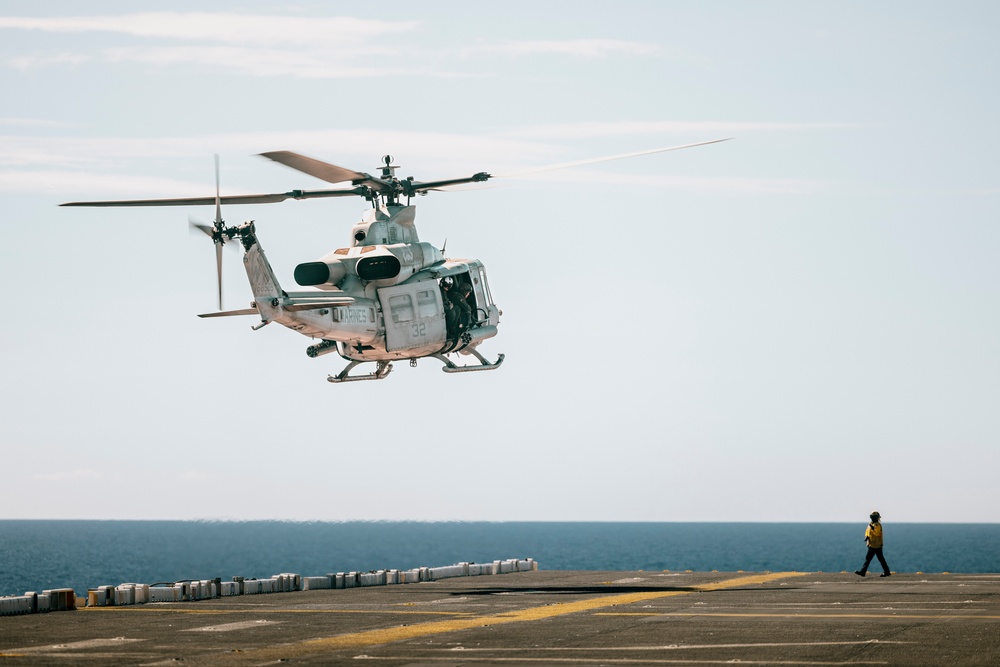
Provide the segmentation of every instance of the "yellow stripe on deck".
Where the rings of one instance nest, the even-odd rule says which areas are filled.
[[[846,613],[839,612],[833,613],[807,613],[785,612],[781,613],[767,612],[756,613],[748,612],[602,612],[595,615],[606,616],[659,616],[682,617],[726,617],[749,618],[825,619],[840,618],[865,619],[887,619],[950,620],[1000,620],[1000,615],[978,615],[966,613],[948,614],[943,609],[941,613],[933,614],[913,614],[902,612],[888,614],[872,612]]]
[[[687,590],[653,591],[601,596],[572,602],[552,604],[499,614],[456,619],[364,631],[305,641],[281,647],[272,647],[244,652],[243,656],[250,654],[257,658],[278,658],[352,648],[359,648],[485,626],[534,621],[620,605],[625,605],[657,599],[735,587],[761,584],[780,579],[803,575],[806,573],[787,572],[751,575],[695,586]]]

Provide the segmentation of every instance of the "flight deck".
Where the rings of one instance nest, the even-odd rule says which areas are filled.
[[[256,665],[286,663],[309,665],[351,664],[406,665],[704,665],[742,663],[769,665],[1000,665],[1000,574],[896,574],[889,578],[859,577],[852,573],[614,571],[547,571],[543,569],[490,576],[467,576],[406,584],[308,590],[261,595],[238,595],[190,601],[125,605],[80,606],[73,611],[0,617],[0,665]]]

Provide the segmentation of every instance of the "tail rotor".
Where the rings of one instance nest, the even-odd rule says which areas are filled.
[[[214,233],[212,237],[215,244],[215,248],[217,272],[218,308],[222,311],[222,247],[225,242],[224,238],[225,226],[221,214],[220,177],[219,157],[216,153],[214,158],[216,189],[216,196],[215,200],[216,208],[216,214],[214,224]]]
[[[218,308],[222,311],[222,262],[223,248],[227,239],[232,240],[236,229],[227,229],[221,214],[220,178],[219,157],[216,153],[215,158],[215,179],[216,183],[215,204],[215,220],[211,226],[189,215],[189,224],[192,230],[197,230],[209,236],[213,241],[215,248],[217,275],[217,292]]]

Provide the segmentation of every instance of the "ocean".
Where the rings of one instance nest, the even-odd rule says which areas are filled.
[[[553,522],[248,522],[0,520],[0,596],[54,588],[73,588],[79,595],[99,585],[172,582],[180,580],[238,576],[262,578],[287,571],[310,577],[335,572],[399,569],[531,557],[545,570],[799,571],[852,572],[863,563],[865,523],[622,523]],[[1000,524],[889,524],[885,524],[885,557],[895,572],[1000,573]]]

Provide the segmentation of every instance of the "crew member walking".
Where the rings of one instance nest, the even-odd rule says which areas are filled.
[[[890,569],[883,555],[883,533],[882,526],[880,522],[880,513],[877,511],[873,511],[870,516],[870,522],[865,533],[865,539],[868,549],[863,567],[854,573],[860,576],[864,577],[873,558],[876,556],[884,572],[879,577],[886,577],[891,576]]]

